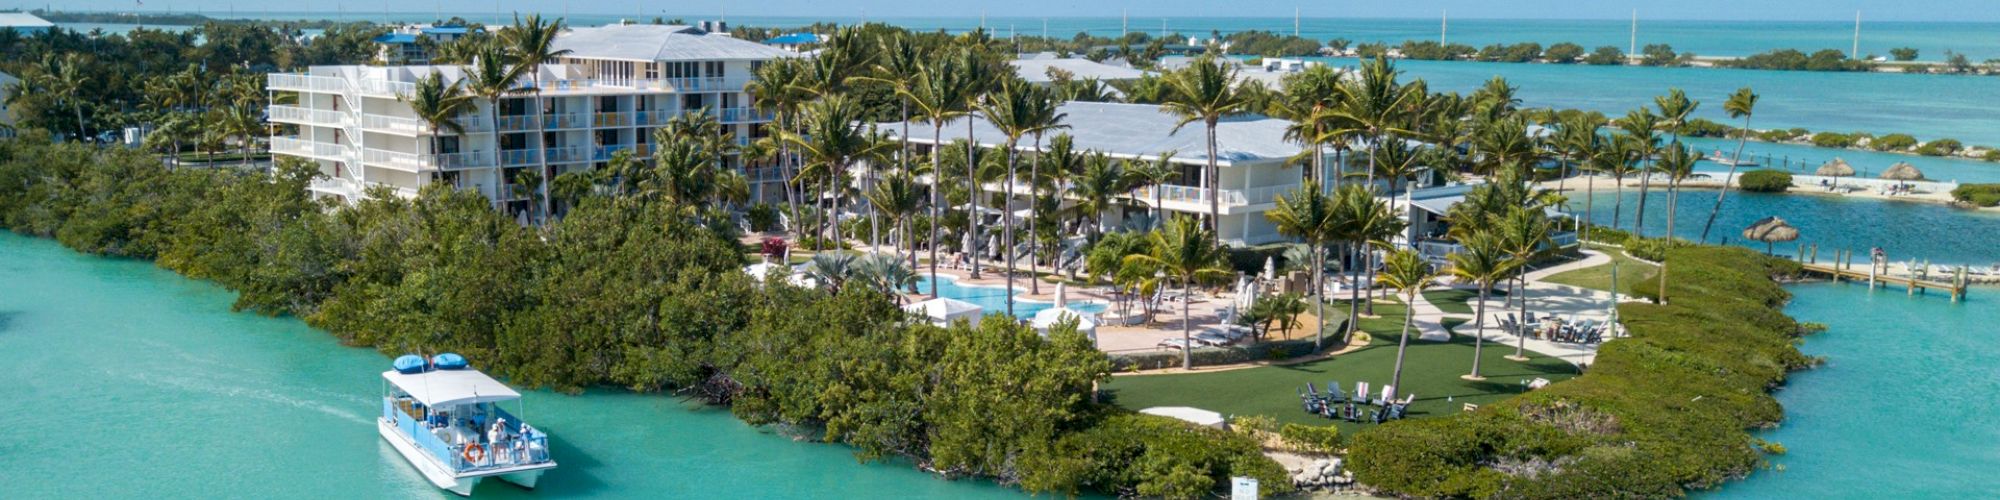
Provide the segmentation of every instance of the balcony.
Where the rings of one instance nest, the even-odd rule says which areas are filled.
[[[363,125],[365,129],[391,132],[414,135],[429,134],[433,131],[431,126],[419,119],[375,114],[364,114],[363,119]]]
[[[1163,203],[1182,203],[1203,206],[1209,204],[1209,194],[1211,190],[1199,187],[1175,185],[1144,186],[1133,191],[1130,196],[1135,199],[1149,203],[1155,199],[1154,190],[1158,190],[1159,200]],[[1301,184],[1290,184],[1242,189],[1221,189],[1217,200],[1219,206],[1237,207],[1271,203],[1275,201],[1278,195],[1289,193],[1298,189]]]
[[[313,126],[342,127],[351,125],[346,114],[329,110],[318,110],[295,106],[271,105],[266,109],[271,122]]]
[[[495,165],[491,155],[483,152],[469,152],[442,154],[419,154],[373,149],[368,149],[363,152],[364,163],[390,167],[413,172],[431,170],[456,170],[473,168],[490,167]]]
[[[312,76],[301,74],[272,73],[267,75],[266,90],[326,93],[345,93],[349,87],[345,79],[332,77]]]
[[[276,154],[306,157],[317,159],[334,160],[343,160],[348,158],[349,148],[345,145],[304,140],[297,137],[280,137],[271,137],[271,151]]]
[[[718,120],[723,123],[766,122],[772,120],[773,114],[767,111],[749,107],[739,107],[735,108],[720,108],[718,116]]]

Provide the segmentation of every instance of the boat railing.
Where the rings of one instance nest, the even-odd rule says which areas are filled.
[[[425,422],[401,410],[393,398],[384,398],[384,416],[393,421],[401,433],[445,465],[458,472],[473,472],[538,464],[550,461],[547,435],[537,431],[530,435],[522,435],[517,418],[495,407],[498,416],[506,418],[509,438],[495,442],[450,444],[436,436]],[[469,451],[473,447],[478,451]]]

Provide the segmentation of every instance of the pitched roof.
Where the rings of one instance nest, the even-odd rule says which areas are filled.
[[[1058,112],[1067,115],[1062,124],[1069,126],[1046,135],[1067,134],[1071,136],[1077,149],[1099,151],[1116,156],[1132,158],[1154,158],[1161,152],[1176,151],[1174,158],[1177,163],[1206,162],[1205,128],[1198,122],[1174,130],[1179,119],[1156,105],[1084,102],[1072,101],[1059,105]],[[1217,161],[1226,165],[1241,162],[1283,161],[1300,152],[1304,148],[1283,138],[1288,122],[1257,115],[1245,115],[1222,120],[1217,127]],[[972,127],[975,140],[987,147],[1003,144],[1006,136],[984,119],[975,119]],[[930,142],[928,123],[912,123],[912,130],[925,130],[921,134],[912,132],[912,142]],[[947,125],[947,140],[964,137],[964,125],[954,122]],[[900,123],[882,124],[881,129],[893,134],[900,132]],[[1021,148],[1032,148],[1028,143]]]
[[[0,13],[0,27],[31,28],[46,28],[53,27],[54,24],[39,17],[32,14],[15,12],[16,13]]]
[[[1126,80],[1136,80],[1146,75],[1148,72],[1128,67],[1101,63],[1079,58],[1039,58],[1009,60],[1020,77],[1032,83],[1047,83],[1053,81],[1047,74],[1049,68],[1059,68],[1072,74],[1078,79],[1095,79],[1103,81]]]
[[[553,45],[556,50],[571,50],[571,57],[636,61],[760,60],[795,56],[791,53],[772,47],[719,34],[709,34],[691,26],[632,24],[573,29],[560,35]]]

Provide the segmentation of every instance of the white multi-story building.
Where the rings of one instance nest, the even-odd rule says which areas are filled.
[[[16,133],[16,124],[17,120],[13,112],[7,104],[4,99],[0,99],[0,138],[6,138],[13,137]],[[0,71],[0,96],[4,96],[9,92],[11,87],[20,83],[20,79]]]
[[[1207,146],[1205,126],[1198,122],[1177,128],[1178,118],[1155,105],[1082,102],[1071,101],[1059,105],[1066,128],[1045,133],[1043,148],[1047,148],[1047,136],[1070,134],[1075,150],[1102,152],[1114,158],[1151,162],[1170,152],[1170,162],[1181,170],[1177,179],[1162,185],[1141,187],[1127,195],[1128,204],[1106,216],[1106,224],[1117,224],[1125,218],[1147,214],[1157,195],[1162,211],[1208,219],[1211,197],[1216,200],[1220,212],[1219,237],[1225,243],[1242,247],[1286,240],[1263,214],[1275,207],[1276,196],[1300,189],[1302,173],[1293,160],[1304,148],[1283,138],[1287,121],[1257,116],[1224,119],[1217,125],[1217,189],[1208,189],[1206,177]],[[1003,148],[1006,136],[982,118],[974,118],[971,129],[975,141],[983,148]],[[911,142],[927,147],[933,143],[931,124],[916,121],[909,126]],[[943,142],[963,141],[968,131],[964,121],[953,121],[944,128]],[[880,124],[880,130],[901,134],[902,123]],[[993,193],[1004,192],[1005,184],[988,182],[982,189]],[[1019,210],[1027,207],[1025,199],[1013,201],[1008,209]],[[1016,147],[1022,151],[1033,151],[1032,141],[1024,140]],[[1025,183],[1016,185],[1016,196],[1029,192]],[[1327,165],[1333,165],[1329,151]]]
[[[296,93],[296,100],[274,99],[268,117],[283,130],[271,141],[274,154],[315,161],[327,177],[311,186],[315,194],[350,201],[366,196],[370,188],[380,186],[407,197],[428,184],[440,182],[480,192],[513,211],[526,210],[528,197],[518,196],[513,186],[521,173],[535,171],[546,161],[554,175],[604,166],[616,152],[629,151],[637,158],[650,158],[653,130],[680,114],[706,109],[742,144],[764,135],[769,114],[754,110],[744,90],[757,66],[770,59],[795,56],[783,50],[687,26],[617,25],[565,31],[554,46],[570,53],[539,69],[540,95],[516,94],[491,103],[477,98],[472,111],[456,120],[465,133],[444,132],[421,120],[400,97],[412,93],[417,79],[435,73],[451,82],[464,76],[457,66],[314,66],[303,74],[269,74],[266,88],[275,93]],[[776,181],[764,168],[747,171],[753,181]],[[732,157],[732,167],[746,168]]]

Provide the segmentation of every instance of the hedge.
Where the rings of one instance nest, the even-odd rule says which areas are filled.
[[[2000,184],[1963,184],[1951,191],[1951,195],[1957,201],[1983,207],[1989,207],[2000,206]]]
[[[1779,170],[1761,169],[1744,173],[1738,177],[1739,187],[1745,191],[1756,192],[1777,193],[1786,191],[1793,184],[1793,178],[1791,174]]]
[[[1797,264],[1739,248],[1696,246],[1670,249],[1672,300],[1664,305],[1633,303],[1619,305],[1621,317],[1632,336],[1604,344],[1585,375],[1470,412],[1443,418],[1395,421],[1355,436],[1348,450],[1358,480],[1392,496],[1541,498],[1680,497],[1750,473],[1762,463],[1764,450],[1745,430],[1774,426],[1784,415],[1770,392],[1785,381],[1788,373],[1812,363],[1793,346],[1799,325],[1780,311],[1789,297],[1772,276],[1797,274]]]

